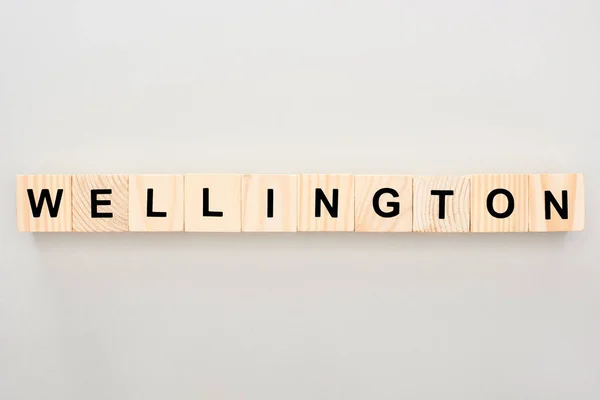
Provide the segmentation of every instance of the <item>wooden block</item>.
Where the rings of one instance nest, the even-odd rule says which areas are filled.
[[[129,230],[129,175],[73,175],[72,180],[72,197],[73,231],[78,232],[123,232]]]
[[[357,175],[355,179],[355,231],[360,232],[412,232],[413,196],[413,178],[409,176],[379,176]]]
[[[18,231],[25,232],[72,232],[71,175],[19,175],[17,179],[17,189],[16,198]]]
[[[328,232],[339,231],[349,232],[354,230],[354,177],[350,175],[339,175],[310,174],[306,175],[300,175],[298,185],[298,231],[306,232],[313,231],[324,231]]]
[[[471,222],[472,232],[526,232],[528,228],[528,176],[517,174],[502,174],[498,175],[472,175],[472,203]]]
[[[465,176],[436,176],[434,177],[415,177],[413,192],[413,231],[418,232],[469,232],[470,224],[470,178]]]
[[[185,178],[185,231],[190,232],[241,232],[241,175],[216,175],[188,174]]]
[[[536,232],[579,231],[584,230],[585,221],[584,178],[583,174],[544,174],[542,175],[529,175],[529,231]]]
[[[176,232],[183,231],[184,220],[183,216],[184,208],[184,175],[129,175],[129,231],[159,232]]]
[[[297,232],[297,175],[244,175],[242,182],[242,231],[247,232]]]

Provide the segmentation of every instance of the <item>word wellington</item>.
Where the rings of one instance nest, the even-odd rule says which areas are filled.
[[[17,221],[19,231],[38,232],[121,232],[125,231],[246,232],[311,232],[315,231],[398,232],[538,232],[583,230],[585,217],[583,174],[552,174],[524,175],[514,174],[455,176],[349,175],[318,174],[306,175],[222,175],[189,174],[185,175],[25,175],[17,177]]]

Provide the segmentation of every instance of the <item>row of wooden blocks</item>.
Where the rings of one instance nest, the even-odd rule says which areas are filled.
[[[583,174],[545,174],[529,175],[515,174],[426,177],[422,176],[309,174],[305,175],[220,175],[189,174],[181,175],[17,175],[17,221],[19,231],[40,232],[112,232],[135,231],[242,232],[350,231],[367,232],[537,232],[583,230],[585,215]]]

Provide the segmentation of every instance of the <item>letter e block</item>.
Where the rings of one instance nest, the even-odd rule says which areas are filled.
[[[528,228],[528,176],[519,174],[502,174],[498,175],[472,175],[472,203],[471,232],[526,232]]]
[[[298,185],[298,231],[305,232],[312,232],[316,231],[331,232],[337,231],[346,232],[354,231],[354,176],[346,175],[306,174],[308,175],[300,175]]]
[[[17,179],[17,189],[16,198],[18,231],[25,232],[72,232],[71,182],[71,175],[19,175]]]
[[[463,176],[438,176],[434,177],[416,177],[414,181],[413,196],[413,231],[418,232],[469,232],[470,226],[470,178]]]
[[[355,232],[412,232],[413,194],[413,178],[409,176],[379,176],[357,175],[355,179]]]
[[[529,231],[536,232],[579,231],[584,230],[585,221],[584,178],[583,174],[543,174],[543,175],[529,175]]]
[[[129,230],[129,175],[73,175],[72,180],[73,232],[123,232]]]
[[[184,221],[184,175],[129,175],[129,230],[144,232],[176,232],[183,231]]]

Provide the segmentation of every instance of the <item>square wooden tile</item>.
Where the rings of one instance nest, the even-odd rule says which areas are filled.
[[[584,179],[583,174],[542,174],[540,175],[529,175],[529,231],[536,232],[579,231],[584,230],[585,220]]]
[[[247,232],[297,232],[297,175],[256,175],[245,175],[242,180],[242,231]]]
[[[315,231],[322,231],[327,232],[340,231],[349,232],[354,230],[354,179],[352,175],[315,174],[299,175],[298,190],[298,231],[304,232]],[[330,212],[327,206],[331,208]]]
[[[166,232],[183,231],[184,219],[183,215],[184,209],[184,175],[129,175],[129,231]]]
[[[528,232],[528,176],[519,174],[500,174],[496,175],[472,175],[472,193],[471,232]]]
[[[470,201],[471,197],[469,176],[444,176],[424,177],[414,177],[413,190],[413,231],[418,232],[469,232],[470,224]]]
[[[409,176],[358,175],[355,178],[355,232],[412,232],[413,196],[413,178]]]
[[[129,230],[129,175],[72,175],[72,197],[73,231],[78,232],[123,232]]]
[[[223,175],[189,174],[185,178],[185,231],[190,232],[241,232],[241,175]]]
[[[71,175],[21,175],[16,177],[16,198],[18,231],[27,232],[72,232]]]

